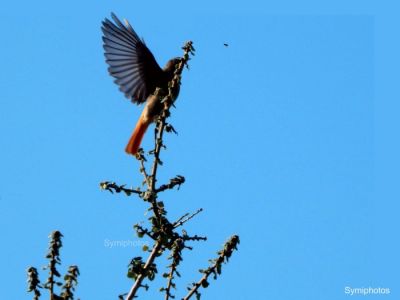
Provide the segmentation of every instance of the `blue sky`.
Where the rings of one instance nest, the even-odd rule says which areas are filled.
[[[204,299],[346,299],[345,287],[389,287],[392,294],[368,297],[398,299],[399,258],[398,221],[399,204],[398,175],[399,166],[398,119],[399,22],[398,7],[389,3],[377,5],[369,1],[287,1],[268,3],[262,1],[176,2],[94,1],[45,2],[19,1],[0,3],[2,36],[0,79],[0,167],[0,220],[3,299],[27,299],[25,270],[28,265],[43,266],[49,232],[58,228],[65,236],[62,252],[63,270],[70,264],[79,264],[82,273],[77,294],[82,299],[116,299],[118,294],[128,291],[131,283],[126,277],[126,267],[132,257],[142,255],[139,247],[106,247],[105,241],[137,240],[131,227],[137,222],[146,220],[144,204],[137,199],[100,192],[99,181],[110,180],[137,186],[141,180],[136,161],[123,152],[141,109],[127,101],[107,73],[103,55],[100,24],[113,11],[121,18],[127,18],[152,51],[160,65],[183,52],[179,49],[187,39],[193,40],[197,53],[184,73],[180,96],[170,119],[180,135],[167,135],[160,182],[181,173],[187,181],[178,192],[167,192],[162,197],[172,218],[203,208],[204,212],[187,225],[189,233],[209,236],[207,242],[196,244],[193,252],[185,252],[177,296],[183,296],[187,284],[199,278],[198,268],[204,268],[230,234],[239,233],[242,243],[219,279],[204,291]],[[139,293],[144,298],[161,297],[157,290],[165,283],[160,279],[155,282],[151,291]],[[148,150],[152,140],[146,136],[143,144]]]

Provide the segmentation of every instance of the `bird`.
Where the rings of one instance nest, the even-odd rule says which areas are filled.
[[[108,65],[108,71],[111,76],[115,78],[114,82],[118,85],[121,92],[136,105],[146,103],[142,112],[125,149],[125,152],[135,156],[138,152],[143,138],[150,124],[156,121],[163,110],[164,105],[159,96],[155,94],[157,87],[167,93],[168,89],[168,84],[173,78],[177,65],[181,62],[181,58],[176,57],[168,61],[163,70],[158,64],[154,56],[145,43],[137,34],[126,19],[124,25],[114,13],[110,13],[113,21],[105,18],[101,27],[103,34],[102,39],[105,58]],[[178,96],[180,87],[178,85],[172,89],[172,96],[174,102]]]

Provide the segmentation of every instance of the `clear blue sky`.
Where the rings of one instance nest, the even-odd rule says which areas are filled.
[[[168,151],[164,152],[161,178],[165,180],[180,173],[188,180],[179,192],[169,192],[162,196],[171,215],[176,217],[201,207],[206,210],[188,225],[188,232],[208,235],[208,242],[195,245],[194,251],[185,253],[178,297],[183,295],[187,284],[199,278],[198,268],[204,268],[229,235],[239,233],[242,243],[219,279],[204,291],[204,299],[275,299],[334,300],[350,298],[344,292],[345,287],[383,287],[392,289],[390,296],[369,296],[374,298],[399,299],[399,181],[398,102],[400,9],[394,5],[373,5],[371,1],[257,1],[83,1],[4,1],[0,4],[1,54],[0,81],[0,171],[1,293],[3,299],[27,299],[25,270],[28,265],[42,266],[50,232],[58,228],[65,236],[62,252],[63,270],[70,264],[79,264],[82,273],[77,294],[82,299],[113,299],[130,288],[130,282],[125,275],[130,258],[141,255],[140,247],[105,248],[105,240],[136,240],[131,225],[144,219],[145,205],[137,199],[100,192],[99,181],[110,180],[137,186],[141,179],[136,161],[124,153],[124,148],[141,109],[127,101],[107,73],[103,56],[100,23],[112,11],[122,18],[127,18],[152,51],[160,65],[182,53],[180,47],[190,38],[197,50],[189,72],[185,71],[180,95],[171,120],[180,135],[167,137]],[[164,281],[154,283],[144,299],[155,298]],[[149,149],[151,140],[147,136],[143,145]]]

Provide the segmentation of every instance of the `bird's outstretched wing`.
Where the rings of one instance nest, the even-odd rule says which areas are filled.
[[[132,102],[137,103],[145,102],[149,94],[153,93],[163,77],[163,72],[156,61],[153,55],[142,40],[138,36],[131,26],[127,21],[125,26],[112,12],[111,16],[115,24],[106,18],[102,23],[103,38],[106,61],[109,66],[108,71],[115,79],[115,83],[119,85],[120,89]]]

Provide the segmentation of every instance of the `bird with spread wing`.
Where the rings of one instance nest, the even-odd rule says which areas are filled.
[[[153,55],[142,39],[140,39],[130,24],[125,19],[125,25],[120,21],[115,14],[111,14],[113,22],[106,18],[102,23],[103,41],[103,46],[105,53],[106,62],[109,66],[108,70],[111,76],[115,78],[114,82],[119,86],[121,92],[134,103],[139,104],[145,103],[145,106],[141,114],[125,150],[129,154],[134,155],[138,152],[142,140],[147,129],[151,123],[156,121],[163,109],[163,105],[159,96],[155,94],[156,89],[159,88],[165,91],[168,89],[168,84],[174,76],[174,72],[177,64],[181,62],[181,58],[176,58],[169,60],[163,69],[160,68]],[[179,85],[172,90],[173,100],[176,99],[179,93]]]

